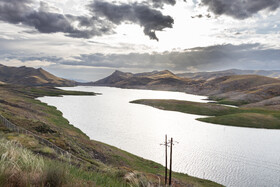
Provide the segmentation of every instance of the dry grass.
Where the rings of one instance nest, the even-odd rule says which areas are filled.
[[[3,186],[9,186],[11,187],[15,186],[19,187],[32,186],[61,186],[65,183],[66,179],[66,169],[57,164],[52,164],[46,163],[42,156],[35,155],[30,151],[22,147],[18,142],[14,141],[8,141],[4,139],[0,139],[0,184]]]
[[[154,187],[155,185],[149,181],[145,175],[141,173],[137,172],[129,172],[131,173],[127,173],[125,176],[126,181],[130,184],[131,187]],[[160,180],[159,183],[160,185]]]

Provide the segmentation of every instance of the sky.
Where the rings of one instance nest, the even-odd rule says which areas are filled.
[[[223,70],[232,68],[241,69],[280,70],[280,0],[146,0],[142,1],[132,0],[27,0],[0,0],[0,63],[9,66],[25,66],[37,68],[41,67],[46,70],[58,76],[79,81],[94,81],[107,76],[116,70],[136,73],[157,70],[170,70],[176,73]]]

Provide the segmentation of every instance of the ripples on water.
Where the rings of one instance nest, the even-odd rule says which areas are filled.
[[[49,104],[57,107],[70,122],[84,132],[92,139],[104,142],[145,158],[164,164],[164,147],[160,146],[164,139],[165,134],[179,142],[174,148],[174,170],[198,177],[209,179],[227,186],[249,187],[266,186],[280,186],[280,146],[278,145],[280,141],[280,131],[276,130],[254,129],[246,128],[230,127],[205,123],[194,120],[201,116],[179,113],[180,112],[165,111],[142,105],[134,104],[130,104],[129,101],[140,99],[174,99],[201,102],[206,102],[206,97],[174,92],[123,89],[103,87],[75,87],[73,88],[63,88],[68,90],[91,91],[103,94],[99,96],[78,96],[48,97],[40,98],[40,100]]]

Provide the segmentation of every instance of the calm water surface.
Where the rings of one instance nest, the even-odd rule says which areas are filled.
[[[40,98],[41,101],[57,107],[70,122],[72,124],[83,131],[92,139],[100,141],[117,147],[142,157],[164,164],[164,148],[159,143],[163,143],[165,134],[179,142],[174,148],[174,156],[173,166],[175,171],[187,173],[190,175],[211,180],[228,186],[245,187],[265,187],[280,186],[280,131],[276,130],[230,127],[205,123],[194,120],[200,116],[160,110],[147,106],[135,104],[131,104],[128,102],[137,99],[174,99],[201,102],[207,102],[203,96],[198,96],[175,92],[140,90],[125,89],[102,87],[76,87],[72,88],[62,88],[68,90],[91,91],[101,93],[103,95],[95,96],[78,96],[46,97]]]

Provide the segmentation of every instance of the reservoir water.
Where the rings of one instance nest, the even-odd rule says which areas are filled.
[[[38,98],[43,102],[56,107],[63,112],[63,116],[69,120],[69,122],[87,134],[91,139],[100,141],[117,147],[142,157],[164,164],[164,147],[159,145],[164,141],[165,133],[179,143],[174,145],[173,154],[173,167],[175,171],[186,173],[190,175],[211,180],[227,186],[242,187],[267,187],[280,186],[280,138],[280,130],[272,130],[248,128],[231,127],[200,122],[194,119],[204,116],[193,115],[169,111],[165,111],[142,105],[129,103],[129,101],[140,99],[174,99],[201,102],[206,102],[206,97],[174,92],[142,90],[124,89],[104,87],[75,87],[71,88],[62,88],[68,90],[91,91],[103,94],[96,96],[76,96],[48,97]]]

